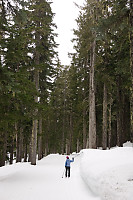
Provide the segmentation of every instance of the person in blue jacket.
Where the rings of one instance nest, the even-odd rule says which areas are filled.
[[[69,176],[68,177],[69,179],[70,176],[70,163],[73,162],[74,162],[74,158],[73,157],[71,161],[67,155],[65,165],[66,170],[65,177]]]

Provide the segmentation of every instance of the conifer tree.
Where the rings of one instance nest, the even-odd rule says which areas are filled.
[[[13,150],[16,150],[16,161],[20,162],[23,156],[25,161],[27,161],[27,155],[29,152],[29,148],[32,126],[31,122],[42,118],[41,114],[45,115],[43,111],[35,114],[35,110],[44,109],[47,105],[49,84],[48,84],[50,77],[54,74],[52,59],[54,56],[54,52],[53,48],[56,46],[54,40],[54,35],[52,32],[52,22],[53,14],[51,10],[50,3],[42,1],[38,2],[34,1],[26,2],[22,1],[6,2],[2,1],[1,8],[1,38],[0,36],[1,44],[1,64],[0,69],[2,73],[0,81],[1,88],[0,92],[1,98],[1,113],[0,118],[2,118],[0,125],[1,129],[3,129],[1,132],[4,136],[0,144],[1,148],[0,156],[2,161],[1,165],[4,165],[6,151],[11,152],[10,157],[10,163],[12,163],[13,155]],[[33,82],[33,78],[36,73],[38,78],[39,72],[42,78],[38,81],[37,85]],[[32,164],[35,164],[36,152],[36,148],[33,158]],[[40,135],[42,135],[41,124],[40,122]],[[33,96],[37,98],[35,103]],[[37,136],[36,139],[36,143],[35,148],[37,147]],[[36,134],[38,128],[36,125]],[[42,141],[38,144],[41,146]],[[42,150],[40,150],[40,154],[42,154]],[[7,150],[6,146],[10,147]],[[31,153],[29,156],[29,161],[30,159]],[[40,80],[40,88],[39,86],[39,82]],[[3,127],[4,124],[5,130]]]
[[[43,0],[37,1],[33,0],[29,9],[31,9],[31,22],[30,20],[32,27],[32,37],[33,53],[33,78],[36,88],[36,92],[37,92],[34,98],[35,100],[36,106],[34,111],[33,124],[32,132],[31,151],[31,164],[35,165],[36,163],[37,140],[38,120],[38,105],[39,89],[41,93],[41,97],[43,96],[43,92],[45,93],[48,91],[44,90],[40,90],[43,86],[42,84],[41,88],[40,89],[39,83],[39,75],[41,71],[44,75],[43,80],[44,78],[43,84],[47,84],[45,83],[48,77],[51,70],[51,59],[53,55],[53,51],[54,41],[52,31],[52,22],[53,14],[51,10],[50,3],[46,1],[41,1]]]

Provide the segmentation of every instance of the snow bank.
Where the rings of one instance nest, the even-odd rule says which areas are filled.
[[[132,200],[133,198],[133,148],[131,147],[120,147],[122,148],[117,148],[110,150],[95,150],[91,149],[87,150],[82,150],[81,167],[80,165],[81,175],[82,177],[87,184],[91,190],[92,192],[101,197],[102,200]]]
[[[133,143],[132,143],[129,141],[128,141],[122,145],[124,146],[122,147],[133,147]]]

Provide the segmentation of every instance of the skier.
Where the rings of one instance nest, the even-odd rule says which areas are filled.
[[[67,155],[65,165],[66,170],[65,177],[69,176],[68,177],[69,179],[70,176],[70,163],[73,162],[74,162],[74,158],[73,157],[71,161]]]

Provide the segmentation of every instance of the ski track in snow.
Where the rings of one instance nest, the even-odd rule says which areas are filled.
[[[71,177],[69,178],[62,177],[66,156],[62,156],[57,154],[58,155],[50,155],[46,157],[40,161],[38,161],[36,166],[32,166],[28,163],[18,163],[11,166],[3,167],[0,170],[0,200],[44,200],[42,199],[51,200],[99,200],[99,198],[93,195],[89,190],[89,189],[82,179],[80,175],[80,156],[75,157],[75,162],[71,164]]]

